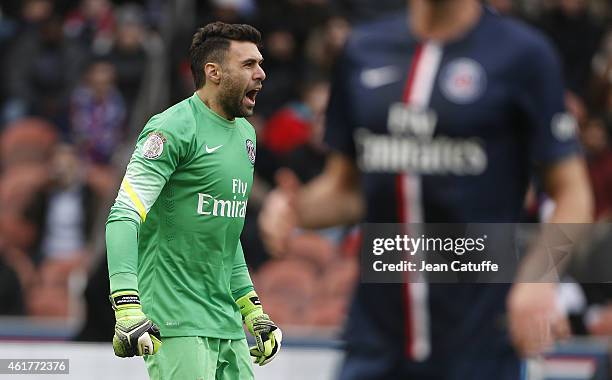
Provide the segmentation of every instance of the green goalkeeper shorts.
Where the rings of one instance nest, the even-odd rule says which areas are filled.
[[[253,380],[254,378],[249,350],[246,339],[235,340],[201,337],[164,337],[159,351],[154,355],[144,356],[150,380]]]

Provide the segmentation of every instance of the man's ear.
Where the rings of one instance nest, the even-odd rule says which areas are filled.
[[[220,84],[221,72],[221,67],[219,64],[210,62],[205,64],[204,68],[204,72],[206,77],[206,82],[211,81],[216,84]]]

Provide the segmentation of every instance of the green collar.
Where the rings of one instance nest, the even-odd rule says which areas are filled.
[[[192,97],[193,101],[196,105],[197,109],[219,123],[221,125],[225,127],[231,128],[235,127],[236,123],[236,118],[231,121],[223,117],[212,110],[207,106],[197,94],[195,91]]]

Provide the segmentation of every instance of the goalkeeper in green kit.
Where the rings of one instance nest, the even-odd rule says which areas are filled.
[[[252,183],[256,139],[254,129],[243,117],[252,115],[257,94],[265,77],[261,64],[263,59],[258,49],[261,34],[251,26],[216,22],[203,27],[194,35],[190,51],[191,67],[197,91],[192,96],[150,119],[140,135],[106,225],[106,239],[112,303],[116,318],[113,346],[116,355],[121,357],[144,356],[150,379],[253,379],[251,356],[257,364],[264,365],[273,359],[280,349],[283,334],[264,312],[251,282],[239,238],[241,233]],[[249,350],[242,325],[243,321],[257,344]]]

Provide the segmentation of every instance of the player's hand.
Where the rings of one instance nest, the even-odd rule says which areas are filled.
[[[556,300],[556,283],[517,283],[512,286],[508,299],[509,332],[513,343],[518,353],[525,357],[538,355],[551,348],[557,340],[567,338],[570,333],[569,324],[565,315],[559,310]]]
[[[280,169],[276,175],[277,187],[271,191],[265,200],[258,218],[258,223],[264,245],[268,251],[273,256],[278,257],[282,255],[287,251],[289,238],[297,226],[296,198],[300,187],[299,181],[293,172],[287,169]]]
[[[115,314],[116,321],[113,339],[113,348],[116,356],[123,357],[128,357],[148,355],[153,355],[158,351],[162,343],[159,328],[150,320],[145,315],[142,311],[138,293],[134,291],[120,291],[112,294],[110,298]]]
[[[253,358],[254,363],[262,366],[273,360],[281,348],[282,338],[282,332],[274,322],[270,319],[268,315],[263,313],[263,309],[256,293],[252,291],[236,301],[240,309],[245,324],[248,330],[255,339],[256,345],[250,348],[250,353]]]

